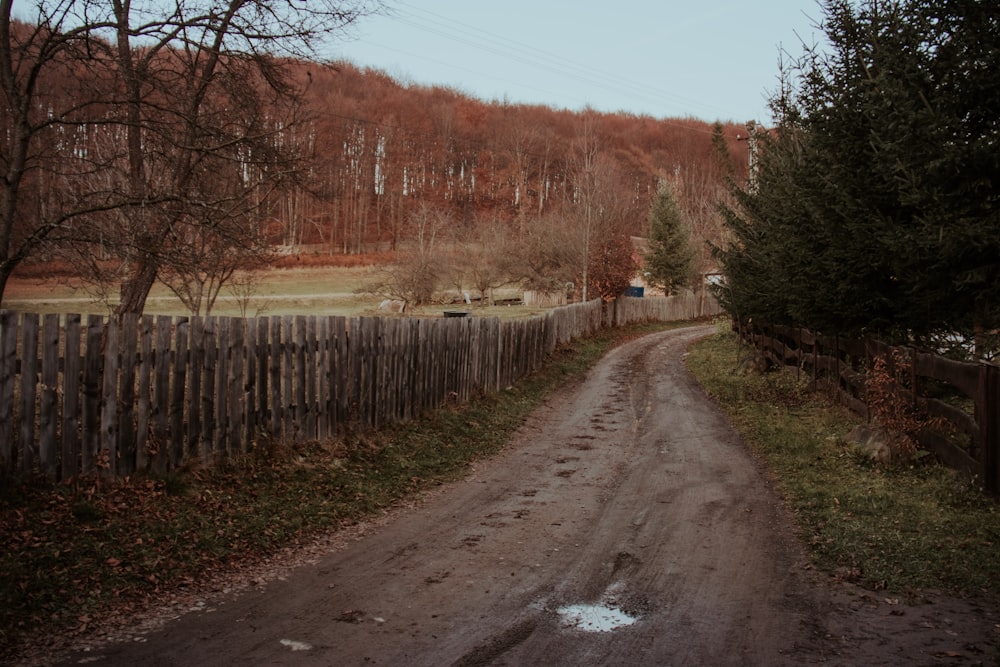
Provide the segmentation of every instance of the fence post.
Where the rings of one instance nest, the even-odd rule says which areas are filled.
[[[0,310],[0,405],[9,407],[0,411],[0,475],[5,477],[14,473],[14,462],[16,458],[16,451],[14,447],[14,415],[13,408],[15,393],[15,379],[17,367],[17,339],[19,318],[17,314],[8,310]]]
[[[1000,493],[1000,366],[986,363],[980,363],[980,384],[979,391],[982,408],[979,416],[982,450],[982,476],[985,489],[994,494]]]
[[[100,411],[100,436],[97,466],[99,475],[106,477],[115,477],[118,469],[118,421],[117,417],[118,387],[118,380],[120,360],[119,340],[121,328],[121,319],[110,318],[105,331],[102,370],[102,381]]]

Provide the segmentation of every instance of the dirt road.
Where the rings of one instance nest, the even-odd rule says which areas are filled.
[[[611,352],[578,386],[567,387],[525,425],[516,443],[502,455],[481,465],[468,479],[428,495],[365,536],[282,577],[235,596],[221,596],[138,641],[103,646],[73,656],[64,664],[132,665],[658,665],[931,664],[948,650],[975,658],[953,624],[978,622],[976,639],[989,635],[996,620],[977,607],[889,608],[873,596],[849,599],[818,584],[809,571],[776,495],[725,420],[682,366],[685,346],[711,329],[700,327],[648,336]],[[950,613],[947,624],[936,616]]]

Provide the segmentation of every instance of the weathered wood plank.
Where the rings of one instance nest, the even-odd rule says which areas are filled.
[[[168,316],[157,316],[155,322],[154,379],[153,396],[153,432],[158,464],[161,460],[166,462],[168,468],[175,463],[169,460],[169,416],[170,396],[169,387],[170,377],[172,318]]]
[[[19,318],[17,313],[7,310],[0,310],[0,405],[9,407],[0,411],[0,475],[8,476],[14,472],[15,460],[14,438],[15,408],[14,404],[17,363],[17,345]]]
[[[248,449],[252,447],[257,436],[257,425],[260,418],[257,402],[257,386],[260,382],[256,375],[259,369],[257,347],[257,341],[258,327],[256,318],[244,320],[243,341],[243,366],[245,375],[243,381],[243,446]]]
[[[318,413],[317,436],[321,441],[327,439],[331,436],[332,416],[334,409],[332,398],[330,371],[331,317],[319,317],[317,321],[318,354],[317,365],[317,409]]]
[[[392,322],[384,318],[378,318],[378,327],[373,343],[373,349],[372,358],[375,363],[372,391],[372,408],[373,424],[375,428],[379,428],[386,423],[388,414],[392,399],[389,394],[388,377],[392,362],[388,342],[389,330]]]
[[[80,469],[80,407],[82,370],[81,361],[81,316],[77,314],[68,314],[65,318],[65,333],[62,410],[60,466],[60,477],[65,480],[76,477]],[[0,398],[0,405],[4,404]]]
[[[295,423],[296,416],[295,411],[294,355],[295,349],[293,326],[293,320],[291,316],[282,316],[282,323],[283,336],[282,345],[282,407],[283,413],[282,438],[288,440],[295,440],[296,436]]]
[[[205,349],[205,329],[203,317],[193,316],[190,321],[190,349],[188,357],[189,371],[188,385],[190,389],[190,394],[186,401],[188,414],[187,435],[185,450],[186,457],[197,458],[203,456],[203,451],[201,446],[203,434],[203,421],[204,417],[202,401],[203,380]]]
[[[914,370],[919,375],[950,384],[957,388],[971,398],[975,398],[981,391],[979,365],[974,363],[960,362],[943,357],[924,353],[915,353],[913,362]]]
[[[23,314],[21,325],[22,332],[21,373],[20,429],[18,442],[20,450],[20,469],[23,474],[29,473],[34,465],[37,457],[35,426],[37,412],[36,406],[38,379],[38,361],[39,315],[31,313]]]
[[[374,344],[374,358],[377,365],[373,388],[374,425],[377,429],[390,421],[394,400],[390,376],[393,369],[393,355],[391,339],[394,321],[386,318],[378,318],[379,328]]]
[[[421,319],[416,322],[417,351],[414,383],[413,407],[415,414],[422,414],[427,408],[426,402],[429,371],[431,367],[431,363],[428,339],[428,321]]]
[[[270,362],[269,366],[270,386],[269,432],[273,438],[282,438],[282,426],[284,418],[284,406],[282,402],[282,365],[283,355],[281,341],[281,319],[273,316],[270,320],[270,339],[269,348]]]
[[[180,317],[175,320],[174,328],[175,338],[172,353],[173,365],[172,391],[170,399],[170,456],[173,466],[177,467],[183,464],[187,457],[185,422],[185,396],[188,392],[187,377],[190,362],[189,347],[189,319],[185,317]]]
[[[205,317],[202,321],[202,337],[203,341],[201,407],[201,441],[200,452],[202,460],[212,463],[217,453],[216,422],[217,352],[218,345],[217,332],[217,319],[213,317]]]
[[[375,399],[376,375],[379,361],[377,357],[378,318],[366,317],[362,319],[362,353],[359,358],[361,367],[363,371],[361,376],[362,386],[359,395],[359,406],[362,411],[362,423],[368,427],[377,426],[376,421]]]
[[[405,421],[413,419],[412,401],[413,383],[414,376],[413,369],[415,346],[414,330],[415,330],[414,320],[408,318],[401,320],[399,338],[399,344],[402,348],[399,355],[400,376],[399,380],[400,402],[400,420]]]
[[[309,440],[316,440],[318,429],[317,374],[319,362],[316,315],[305,317],[305,420],[303,425],[305,438]]]
[[[332,322],[334,345],[332,352],[331,368],[333,391],[333,400],[336,407],[333,425],[334,432],[341,433],[347,423],[349,410],[348,395],[348,384],[350,376],[350,370],[349,349],[347,335],[347,319],[343,317],[335,317]]]
[[[137,420],[136,465],[138,469],[146,470],[151,467],[159,471],[166,470],[165,454],[157,449],[155,439],[149,439],[152,432],[152,416],[154,408],[152,389],[153,385],[152,377],[154,362],[153,348],[154,340],[154,318],[150,315],[143,315],[140,322],[140,358],[138,370],[138,397]]]
[[[244,417],[242,437],[245,447],[249,449],[254,446],[257,432],[257,422],[259,418],[258,395],[258,360],[257,345],[258,329],[256,319],[246,319],[244,323],[244,344],[243,348],[245,373],[244,382]]]
[[[41,472],[50,478],[55,478],[57,471],[57,426],[60,420],[58,395],[59,383],[60,337],[60,318],[58,314],[47,314],[43,317],[41,347],[41,387],[39,405],[39,461]]]
[[[915,438],[919,444],[929,451],[934,453],[938,460],[953,469],[961,472],[971,479],[981,474],[982,468],[980,462],[972,458],[968,453],[945,437],[928,429],[917,433]]]
[[[295,440],[300,442],[308,438],[307,417],[307,366],[308,358],[307,335],[307,317],[299,315],[293,319],[294,343],[294,421],[293,431],[295,435]]]
[[[228,452],[233,453],[241,453],[246,451],[246,443],[244,439],[246,414],[245,359],[244,320],[237,318],[227,318],[229,323],[228,328],[229,337],[227,357],[228,361],[227,374],[228,411],[229,439]]]
[[[120,338],[121,360],[119,387],[119,452],[118,473],[122,475],[131,475],[136,469],[136,366],[138,346],[138,330],[139,315],[132,313],[122,315]]]
[[[978,441],[980,434],[980,429],[973,416],[958,408],[936,399],[921,398],[917,400],[918,409],[930,416],[942,418],[954,425],[958,431],[968,434]]]
[[[98,455],[97,468],[112,476],[117,473],[118,455],[118,430],[117,407],[120,351],[119,344],[121,324],[110,319],[105,330],[103,371],[101,399],[101,431],[100,448]]]
[[[361,422],[360,408],[358,404],[361,390],[361,375],[362,371],[360,359],[362,346],[360,329],[361,325],[361,318],[348,318],[347,323],[347,338],[348,342],[347,357],[347,382],[346,387],[347,421],[353,425]]]
[[[229,329],[230,321],[229,317],[216,317],[217,340],[215,422],[215,433],[213,439],[215,455],[224,459],[230,452],[230,430],[231,426],[229,418],[230,403],[229,396],[229,371],[231,346]]]
[[[103,380],[103,359],[102,348],[106,326],[104,320],[100,315],[88,315],[86,337],[86,349],[84,361],[83,388],[83,417],[81,455],[81,470],[83,474],[89,474],[94,472],[97,457],[101,442],[101,399]]]
[[[257,332],[256,341],[256,359],[257,369],[255,387],[257,395],[256,408],[256,418],[252,425],[254,430],[249,436],[254,437],[261,433],[270,431],[269,426],[271,422],[270,412],[271,408],[269,388],[269,319],[260,317],[255,320]]]

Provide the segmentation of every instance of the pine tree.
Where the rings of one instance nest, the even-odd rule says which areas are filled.
[[[805,326],[831,334],[877,334],[887,339],[915,341],[1000,327],[1000,195],[1000,132],[995,109],[1000,100],[1000,19],[990,3],[979,0],[867,0],[857,4],[842,0],[826,0],[823,26],[831,46],[826,53],[808,51],[785,76],[796,75],[795,85],[785,85],[772,104],[780,122],[763,140],[757,190],[735,192],[737,205],[726,211],[727,223],[737,242],[718,252],[728,281],[720,296],[734,316]]]
[[[645,269],[647,281],[650,285],[662,288],[667,295],[675,292],[681,287],[692,284],[694,256],[690,243],[690,233],[683,221],[682,213],[675,197],[669,186],[663,185],[660,189],[649,213],[649,251],[645,259]]]

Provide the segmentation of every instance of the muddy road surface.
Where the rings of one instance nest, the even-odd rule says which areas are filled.
[[[936,617],[947,608],[890,610],[877,599],[840,603],[808,570],[779,499],[730,426],[686,370],[682,359],[686,346],[712,329],[697,327],[647,336],[612,351],[582,382],[566,388],[533,415],[506,453],[479,465],[467,479],[427,495],[356,540],[274,580],[209,602],[135,641],[97,646],[69,657],[64,664],[143,665],[681,665],[916,664],[935,664],[937,653],[965,651],[961,637]],[[963,608],[951,614],[967,613],[991,631],[985,612]]]

